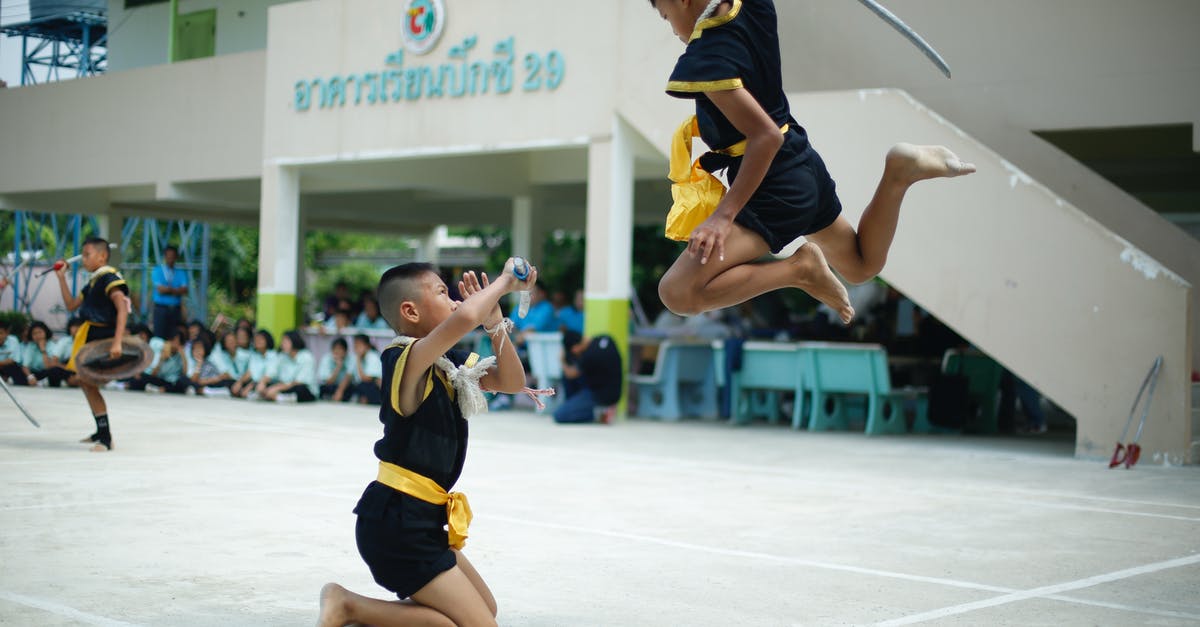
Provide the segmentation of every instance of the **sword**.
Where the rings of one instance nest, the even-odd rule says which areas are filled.
[[[35,427],[40,428],[40,424],[35,420],[12,393],[7,384],[3,379],[3,377],[0,377],[0,385],[24,415]]]
[[[947,78],[951,78],[951,70],[946,62],[937,51],[918,34],[890,11],[873,0],[858,0],[865,6],[903,35],[916,46],[944,73]]]

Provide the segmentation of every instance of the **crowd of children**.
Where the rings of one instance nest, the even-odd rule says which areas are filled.
[[[148,326],[130,323],[127,333],[143,338],[154,355],[152,363],[138,376],[107,384],[110,389],[207,396],[220,396],[281,402],[311,402],[317,399],[379,405],[380,397],[381,358],[366,334],[355,334],[349,343],[342,336],[334,339],[330,352],[317,361],[299,331],[287,331],[278,340],[267,329],[255,329],[248,320],[240,320],[234,328],[217,335],[195,320],[166,337],[153,336]],[[18,338],[8,322],[0,320],[0,377],[13,385],[52,387],[70,385],[71,372],[65,369],[80,320],[71,319],[66,333],[57,336],[41,321],[33,320]]]

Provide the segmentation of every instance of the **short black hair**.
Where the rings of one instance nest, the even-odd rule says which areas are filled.
[[[32,330],[36,328],[41,328],[45,332],[47,339],[51,338],[53,335],[52,331],[49,328],[43,321],[39,320],[33,320],[30,324],[28,328],[30,339],[32,339]]]
[[[298,331],[294,330],[290,330],[283,333],[284,337],[288,338],[294,350],[298,351],[306,349],[306,342]]]
[[[418,292],[416,280],[427,273],[438,275],[437,269],[431,264],[422,262],[413,262],[392,267],[382,275],[377,290],[377,298],[380,305],[381,314],[393,330],[399,331],[399,320],[394,319],[401,303],[414,300]]]
[[[354,341],[359,341],[365,343],[368,347],[372,346],[370,338],[366,334],[362,333],[357,334],[353,336]]]
[[[269,350],[273,350],[275,347],[275,343],[274,338],[268,330],[264,329],[258,329],[255,333],[255,337],[259,336],[263,336],[266,342],[267,348]]]
[[[179,252],[179,248],[173,245],[169,245],[165,247],[164,246],[163,251],[164,256],[166,252],[170,251],[174,251],[178,256]]]
[[[338,337],[333,340],[331,345],[331,349],[336,348],[340,346],[343,350],[348,350],[348,346],[346,340],[342,337]]]
[[[13,326],[9,320],[4,319],[0,319],[0,330],[11,331],[12,327]]]

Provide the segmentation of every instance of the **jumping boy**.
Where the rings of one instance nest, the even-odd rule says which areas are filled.
[[[673,70],[667,86],[668,95],[696,100],[696,116],[677,131],[675,143],[685,148],[672,151],[672,179],[678,183],[707,178],[706,172],[689,171],[691,138],[694,131],[713,149],[700,158],[699,167],[709,173],[725,169],[731,186],[721,199],[694,220],[698,225],[674,236],[689,245],[659,282],[660,299],[672,312],[689,315],[735,305],[768,291],[788,286],[801,288],[835,310],[845,324],[855,315],[845,289],[830,270],[830,266],[852,284],[867,281],[882,270],[896,230],[901,202],[909,186],[924,179],[966,175],[976,170],[944,147],[898,144],[887,153],[883,176],[856,229],[842,215],[834,184],[819,155],[809,144],[805,130],[792,118],[783,87],[775,8],[772,0],[649,0],[687,47]],[[808,239],[788,260],[753,264],[768,252],[777,253],[801,235]]]
[[[92,275],[77,297],[71,294],[66,281],[66,264],[56,264],[56,272],[65,306],[68,311],[76,311],[83,323],[75,335],[71,355],[65,369],[76,372],[75,358],[80,349],[88,342],[112,338],[109,355],[113,359],[120,357],[123,337],[130,308],[128,296],[129,290],[125,281],[116,268],[107,265],[109,257],[109,243],[103,239],[92,236],[83,243],[81,266]],[[86,398],[95,420],[97,431],[80,442],[93,444],[91,451],[96,452],[110,451],[113,446],[105,401],[97,384],[75,376]]]
[[[500,277],[490,284],[485,273],[480,281],[473,272],[465,273],[459,286],[464,301],[451,300],[447,287],[431,264],[414,263],[393,267],[383,274],[377,290],[383,316],[400,337],[383,352],[383,401],[379,416],[385,432],[373,449],[380,460],[379,478],[367,486],[355,510],[358,517],[356,536],[359,551],[377,583],[412,603],[398,603],[363,597],[330,582],[322,589],[319,627],[331,627],[357,623],[380,625],[495,625],[496,603],[487,585],[462,552],[471,512],[463,495],[449,492],[461,474],[466,451],[467,418],[487,407],[481,389],[515,394],[523,389],[526,376],[508,334],[512,323],[504,318],[498,303],[507,292],[530,289],[537,280],[536,268],[524,283],[512,275],[513,260],[509,258]],[[463,337],[482,324],[492,339],[494,359],[452,349]]]

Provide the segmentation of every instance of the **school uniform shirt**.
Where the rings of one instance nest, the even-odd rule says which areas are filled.
[[[356,384],[365,382],[359,374],[358,364],[362,363],[362,370],[365,377],[380,380],[382,379],[383,371],[380,353],[370,349],[360,360],[355,357],[350,372],[351,380]]]
[[[336,363],[332,354],[325,354],[319,361],[317,372],[318,385],[325,385],[336,373],[336,377],[333,381],[332,385],[338,385],[350,375],[348,368],[351,356],[347,355],[340,364]]]
[[[65,364],[71,355],[74,339],[72,335],[67,335],[51,340],[47,343],[47,350]]]
[[[23,354],[23,348],[16,336],[10,334],[4,342],[0,344],[0,361],[6,361],[11,360],[20,364]]]
[[[251,351],[247,365],[247,370],[250,374],[251,381],[259,381],[266,377],[270,377],[276,370],[276,364],[278,357],[278,353],[273,350],[268,350],[264,355],[256,351]]]
[[[157,376],[165,380],[170,383],[174,383],[184,376],[185,370],[185,362],[182,356],[178,353],[173,355],[166,360],[159,363]]]
[[[153,356],[151,363],[149,365],[143,372],[148,375],[152,374],[155,368],[158,364],[161,358],[161,354],[162,348],[165,343],[164,338],[152,337],[147,342]]]
[[[670,96],[695,100],[697,123],[701,139],[713,150],[700,157],[700,165],[710,173],[724,169],[731,186],[742,164],[742,158],[717,153],[746,139],[704,93],[743,88],[749,92],[778,127],[789,125],[782,144],[764,178],[735,220],[763,237],[773,252],[777,252],[797,237],[818,231],[833,223],[841,211],[834,184],[818,154],[810,148],[806,132],[792,116],[783,86],[776,11],[772,0],[733,0],[733,6],[726,15],[705,19],[698,24],[669,78],[666,90]]]
[[[365,312],[359,314],[353,326],[360,329],[381,329],[385,330],[390,328],[385,320],[381,315],[376,317],[376,319],[372,321]]]
[[[280,352],[277,357],[275,375],[271,377],[276,383],[300,383],[306,385],[315,396],[319,393],[316,376],[315,360],[310,350],[305,349],[297,352],[295,356]]]
[[[214,363],[211,359],[206,359],[199,364],[198,368],[199,378],[202,380],[207,380],[219,377],[222,373],[218,365]],[[190,380],[192,375],[197,373],[197,367],[194,362],[188,371]]]
[[[24,345],[21,357],[19,361],[23,366],[34,372],[38,372],[47,369],[46,360],[49,357],[55,357],[54,348],[51,341],[48,340],[44,351],[34,342],[29,342]]]

